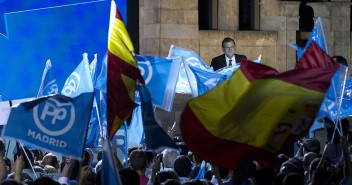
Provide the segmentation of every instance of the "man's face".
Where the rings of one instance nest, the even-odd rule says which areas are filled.
[[[230,41],[231,42],[225,42],[222,48],[223,51],[228,58],[232,58],[235,53],[235,49],[236,49],[234,42]]]

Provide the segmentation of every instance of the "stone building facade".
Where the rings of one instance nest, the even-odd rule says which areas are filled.
[[[248,59],[257,59],[261,54],[262,63],[273,67],[280,71],[285,71],[290,69],[296,64],[296,51],[288,44],[297,43],[308,38],[311,33],[300,30],[300,17],[299,13],[300,1],[256,0],[255,12],[258,16],[256,20],[257,27],[255,31],[247,31],[239,30],[239,0],[217,0],[217,14],[214,21],[217,23],[217,30],[199,30],[198,15],[199,7],[198,2],[203,2],[196,0],[139,0],[139,45],[140,54],[147,55],[166,57],[168,54],[170,46],[174,45],[192,50],[198,53],[205,63],[209,65],[212,57],[222,54],[221,47],[221,42],[224,37],[231,37],[235,39],[237,46],[236,52],[242,54],[246,55]],[[321,16],[323,27],[330,56],[337,55],[344,56],[350,63],[351,59],[351,2],[347,0],[329,0],[331,1],[313,2],[306,3],[314,10],[314,20]],[[188,95],[176,94],[175,101],[172,112],[157,111],[157,116],[166,130],[170,130],[173,124],[176,123],[176,129],[170,132],[170,136],[179,134],[177,124],[181,113],[186,102],[192,97]]]

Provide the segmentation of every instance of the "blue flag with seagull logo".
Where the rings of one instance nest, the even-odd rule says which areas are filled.
[[[172,59],[158,57],[152,56],[148,56],[136,55],[138,66],[145,81],[146,86],[151,94],[152,100],[153,105],[167,111],[171,111],[174,99],[176,85],[181,62],[181,58],[180,57]]]
[[[12,107],[5,130],[4,135],[7,136],[17,138],[25,143],[29,143],[51,151],[75,158],[81,159],[84,147],[92,105],[94,95],[93,92],[94,92],[91,75],[89,71],[89,65],[86,52],[81,62],[68,78],[62,91],[64,95],[55,95],[47,96],[19,104],[17,107]]]

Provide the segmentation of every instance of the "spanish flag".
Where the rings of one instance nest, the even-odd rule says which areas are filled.
[[[110,31],[109,29],[108,50],[107,82],[107,101],[108,133],[110,140],[119,128],[132,112],[136,105],[134,101],[135,93],[137,86],[136,82],[137,80],[144,85],[144,79],[142,77],[135,58],[133,54],[134,48],[118,9],[116,7],[116,14],[112,21]],[[116,6],[114,1],[112,1],[112,6]]]
[[[286,72],[280,73],[274,69],[267,66],[249,61],[242,61],[241,66],[228,81],[223,82],[203,95],[189,101],[182,113],[180,120],[180,128],[184,140],[194,154],[211,163],[227,169],[236,169],[244,162],[252,160],[270,161],[281,149],[307,133],[313,121],[328,88],[332,77],[338,68],[338,64],[333,61],[327,54],[322,51],[316,43],[312,43],[294,69]]]

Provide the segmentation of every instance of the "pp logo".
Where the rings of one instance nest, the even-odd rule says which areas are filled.
[[[69,131],[72,127],[75,121],[75,109],[72,103],[68,101],[64,98],[51,97],[46,101],[34,107],[33,116],[35,123],[40,130],[46,134],[52,136],[57,136],[62,135]]]
[[[147,61],[138,61],[138,66],[141,72],[141,74],[145,80],[145,84],[147,85],[150,81],[153,75],[153,71],[150,61],[146,60]]]
[[[74,72],[68,77],[67,81],[66,81],[63,89],[62,92],[63,95],[70,96],[77,92],[77,90],[80,84],[80,76],[77,72]]]

